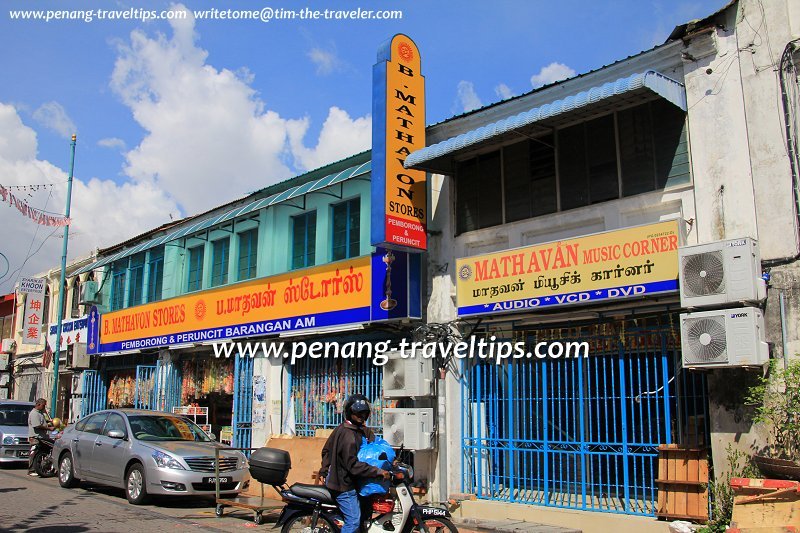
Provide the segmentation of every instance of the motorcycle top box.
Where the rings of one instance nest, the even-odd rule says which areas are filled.
[[[252,453],[249,461],[250,467],[250,475],[256,480],[264,484],[276,486],[282,485],[286,482],[291,466],[291,460],[288,451],[264,447],[258,449]]]

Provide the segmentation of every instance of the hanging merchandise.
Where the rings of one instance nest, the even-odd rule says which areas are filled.
[[[234,387],[233,372],[233,360],[204,359],[188,360],[183,362],[183,373],[181,397],[182,404],[189,404],[193,399],[205,397],[213,393],[232,395]]]
[[[107,400],[109,408],[125,408],[134,406],[137,392],[137,385],[135,373],[126,373],[122,374],[117,374],[110,380],[107,392]],[[151,376],[146,379],[140,380],[138,393],[140,398],[149,398],[153,391],[154,387],[154,377]]]

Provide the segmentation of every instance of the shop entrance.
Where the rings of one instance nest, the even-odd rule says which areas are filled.
[[[654,516],[657,502],[658,445],[672,443],[707,446],[708,424],[705,375],[680,370],[680,333],[676,329],[677,317],[662,316],[573,327],[514,330],[514,341],[527,341],[530,352],[538,341],[588,341],[589,358],[559,359],[518,359],[500,365],[472,360],[466,363],[462,390],[464,411],[462,419],[463,446],[462,481],[464,491],[486,499],[577,509]]]
[[[234,359],[217,359],[210,357],[195,356],[181,360],[181,399],[179,412],[192,418],[204,429],[216,436],[219,441],[230,445],[233,440],[233,421],[235,378],[234,373]]]

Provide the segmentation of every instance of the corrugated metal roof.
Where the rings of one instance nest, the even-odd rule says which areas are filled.
[[[430,165],[436,160],[501,135],[574,111],[583,109],[608,99],[642,90],[648,90],[666,99],[685,111],[687,109],[685,89],[682,84],[654,70],[648,70],[595,87],[489,124],[411,153],[405,160],[405,167],[433,170],[441,169],[441,165]]]
[[[328,175],[317,180],[305,183],[262,199],[256,200],[243,206],[238,206],[213,217],[208,218],[186,226],[163,236],[146,241],[131,248],[125,249],[79,269],[74,275],[79,274],[105,266],[118,260],[147,250],[171,241],[206,230],[211,227],[254,212],[262,208],[272,206],[299,196],[322,189],[371,172],[371,160]]]

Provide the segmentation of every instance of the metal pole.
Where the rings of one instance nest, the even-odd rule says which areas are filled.
[[[54,373],[52,394],[51,399],[51,411],[54,417],[57,416],[57,408],[60,347],[62,333],[63,319],[63,314],[62,309],[64,304],[65,292],[65,274],[68,244],[69,229],[69,225],[64,225],[59,291],[57,332],[53,360],[53,373]],[[76,135],[73,133],[71,143],[71,157],[68,181],[65,213],[65,217],[69,219],[70,213],[72,185],[73,179],[76,139]]]

